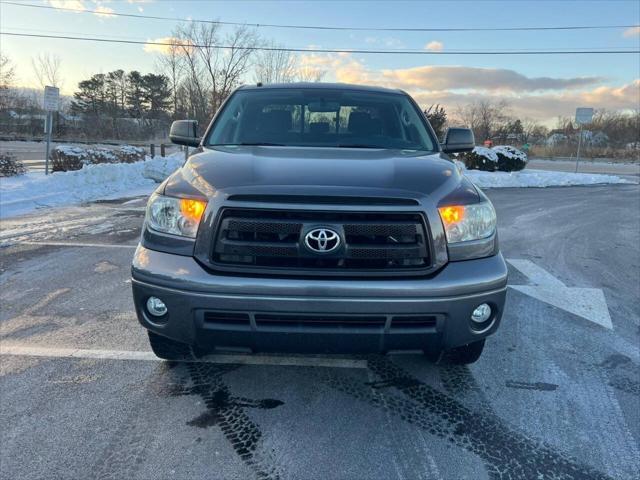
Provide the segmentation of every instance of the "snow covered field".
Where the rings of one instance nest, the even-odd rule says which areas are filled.
[[[104,199],[150,194],[160,182],[184,163],[184,154],[178,153],[167,157],[158,157],[141,162],[132,163],[88,165],[78,171],[58,172],[46,176],[42,173],[30,173],[20,176],[0,179],[0,219],[30,212],[37,208],[67,205]]]
[[[167,157],[158,157],[141,162],[126,164],[102,164],[85,166],[81,171],[59,172],[46,176],[42,173],[30,173],[22,176],[0,179],[0,219],[27,213],[39,208],[76,204],[103,199],[126,197],[150,194],[160,182],[183,164],[184,158],[183,153],[177,153]],[[606,184],[633,183],[617,176],[609,175],[533,170],[526,169],[518,172],[487,172],[475,170],[466,170],[462,167],[463,173],[481,188],[528,187],[543,187]]]
[[[630,181],[614,175],[579,173],[526,169],[515,172],[490,172],[475,170],[466,170],[463,172],[473,183],[482,188],[532,187],[550,187],[607,184],[615,184],[634,183]]]

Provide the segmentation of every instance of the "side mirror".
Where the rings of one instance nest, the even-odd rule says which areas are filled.
[[[187,146],[198,147],[202,138],[197,136],[197,129],[198,123],[194,120],[179,120],[172,123],[169,136],[172,143]]]
[[[471,151],[475,146],[475,140],[473,131],[471,129],[463,128],[449,128],[445,135],[444,143],[442,143],[442,150],[446,153],[454,153]]]

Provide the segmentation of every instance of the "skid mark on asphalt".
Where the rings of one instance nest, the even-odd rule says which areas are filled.
[[[30,307],[25,309],[22,314],[24,316],[31,315],[37,312],[45,307],[62,295],[64,295],[72,290],[69,288],[61,288],[51,292],[47,294],[41,299],[36,303]]]
[[[384,389],[389,385],[385,382],[374,381],[372,372],[368,370],[367,375],[369,381],[363,384],[369,387],[372,394],[380,405],[384,405],[385,423],[385,437],[388,443],[387,447],[389,460],[393,463],[397,479],[428,480],[442,480],[443,476],[434,459],[429,445],[423,435],[416,435],[413,430],[404,428],[403,424],[397,421],[396,417],[391,412],[387,405],[387,398]]]
[[[555,391],[558,387],[558,385],[549,383],[541,382],[527,382],[511,380],[507,380],[505,383],[505,387],[516,389],[530,390],[545,391]]]
[[[34,324],[29,323],[33,317],[42,316],[41,311],[60,297],[70,292],[71,288],[61,288],[48,293],[34,304],[29,307],[24,309],[20,314],[7,320],[0,325],[0,337],[4,339],[8,338],[19,339],[24,339],[36,335],[48,333],[60,329],[61,325],[55,321],[45,321],[44,323]]]
[[[207,410],[186,424],[198,428],[218,427],[242,461],[255,472],[257,478],[261,480],[277,480],[282,478],[282,468],[276,467],[278,463],[272,453],[266,450],[262,444],[263,436],[259,426],[250,419],[244,409],[273,409],[283,405],[282,401],[275,399],[253,399],[232,396],[230,391],[223,378],[224,375],[241,367],[240,365],[219,365],[190,363],[176,366],[173,377],[178,376],[179,380],[164,387],[162,385],[162,379],[158,379],[153,383],[156,391],[161,391],[171,396],[185,396],[196,395],[201,397]]]
[[[379,388],[398,389],[407,400],[388,394],[384,403],[365,386],[342,376],[333,375],[324,379],[326,383],[340,391],[393,413],[403,420],[470,452],[482,459],[491,478],[500,479],[542,478],[565,479],[605,479],[609,477],[571,458],[532,438],[513,430],[498,417],[486,411],[479,413],[464,406],[456,399],[447,395],[416,379],[385,357],[373,356],[368,358],[369,367],[380,379]]]
[[[602,362],[594,366],[607,370],[609,378],[609,385],[619,390],[636,396],[640,396],[640,383],[638,380],[638,366],[630,358],[625,355],[619,354],[611,354]]]

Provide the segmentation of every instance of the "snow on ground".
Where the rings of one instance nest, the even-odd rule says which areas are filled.
[[[165,157],[148,158],[145,162],[86,165],[81,170],[66,172],[57,172],[46,176],[42,173],[29,173],[25,175],[0,179],[0,219],[30,212],[37,208],[67,205],[104,199],[149,194],[156,188],[157,184],[178,168],[184,163],[184,154],[178,153]]]
[[[635,183],[628,180],[612,175],[577,173],[528,169],[514,172],[490,172],[475,170],[464,170],[464,166],[457,162],[458,167],[473,183],[482,188],[530,187],[576,186],[581,185],[614,184]]]

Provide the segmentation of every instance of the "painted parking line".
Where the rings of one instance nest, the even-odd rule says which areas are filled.
[[[138,245],[112,244],[90,243],[69,242],[41,241],[43,242],[35,241],[22,241],[15,244],[16,245],[23,245],[46,246],[75,247],[82,247],[105,248],[116,248],[135,249]]]
[[[219,354],[214,354],[195,360],[191,360],[187,362],[196,363],[285,366],[316,367],[363,369],[367,368],[367,361],[358,359],[315,357],[306,356],[300,357],[265,355]],[[37,357],[95,359],[110,360],[147,361],[162,361],[151,352],[141,351],[131,351],[88,349],[54,348],[13,345],[0,345],[0,355]]]

